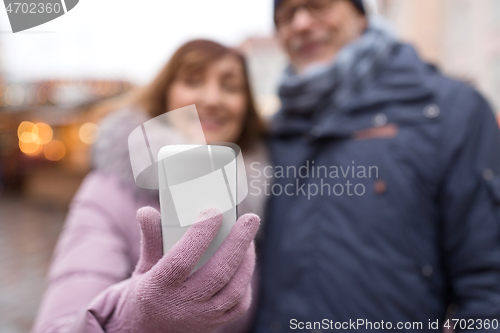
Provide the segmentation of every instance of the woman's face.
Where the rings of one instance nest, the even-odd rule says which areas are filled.
[[[209,65],[203,70],[191,73],[183,72],[177,74],[167,94],[168,104],[168,109],[172,110],[192,104],[196,106],[207,143],[214,142],[235,142],[239,137],[242,130],[246,114],[247,98],[245,91],[245,78],[241,62],[234,55],[228,55]]]

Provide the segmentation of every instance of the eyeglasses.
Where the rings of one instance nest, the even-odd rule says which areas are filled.
[[[293,6],[288,6],[285,4],[277,8],[274,19],[277,27],[285,26],[291,23],[297,11],[302,8],[306,8],[312,15],[317,16],[321,16],[325,10],[329,9],[335,0],[307,0],[300,4]]]

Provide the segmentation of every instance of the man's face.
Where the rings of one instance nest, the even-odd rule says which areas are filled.
[[[367,20],[349,0],[283,0],[276,10],[275,19],[277,26],[277,36],[279,41],[289,55],[292,65],[299,74],[309,65],[315,63],[322,63],[330,61],[344,45],[357,38],[364,32],[367,26]]]

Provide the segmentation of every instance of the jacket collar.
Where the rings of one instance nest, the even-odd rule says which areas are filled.
[[[381,72],[372,85],[363,91],[357,96],[344,105],[340,106],[335,110],[331,109],[328,100],[323,103],[324,107],[318,118],[312,119],[293,117],[279,111],[273,119],[271,129],[271,136],[306,135],[314,139],[324,136],[348,136],[352,131],[367,126],[361,122],[353,121],[353,117],[376,107],[391,103],[406,103],[424,101],[430,99],[434,96],[434,92],[427,83],[426,76],[437,71],[434,67],[421,60],[413,47],[407,44],[398,43],[391,60]]]

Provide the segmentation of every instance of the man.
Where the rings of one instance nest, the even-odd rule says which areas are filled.
[[[439,331],[446,328],[498,331],[500,315],[500,134],[492,112],[486,101],[471,87],[443,76],[436,68],[422,61],[411,46],[398,42],[382,24],[368,18],[361,0],[275,0],[275,20],[278,38],[291,61],[279,90],[282,108],[273,120],[270,145],[275,170],[294,170],[299,172],[277,173],[264,229],[264,239],[260,253],[262,273],[262,292],[257,318],[253,331],[258,333],[283,331],[344,329],[362,331],[399,329],[409,331]],[[448,308],[455,318],[461,322],[445,320]]]

